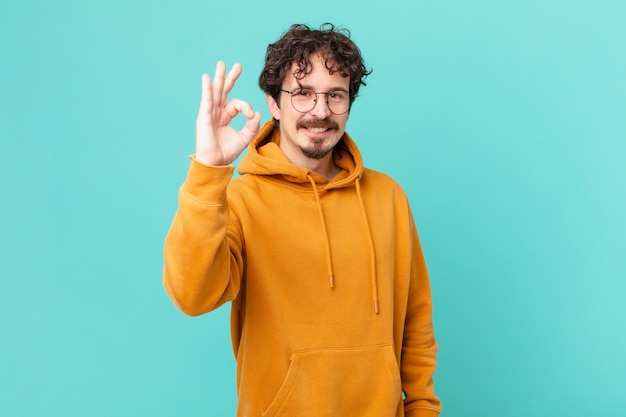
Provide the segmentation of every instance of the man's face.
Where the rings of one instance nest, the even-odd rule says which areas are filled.
[[[274,118],[280,121],[280,130],[281,136],[280,147],[290,161],[296,165],[308,166],[307,160],[319,160],[331,157],[331,151],[344,134],[349,112],[339,115],[333,114],[329,108],[326,94],[317,94],[317,101],[312,109],[305,113],[299,112],[293,107],[290,94],[281,91],[278,102],[268,95],[267,97],[269,110]],[[341,94],[348,99],[350,77],[343,77],[339,72],[335,72],[331,75],[325,66],[323,58],[318,54],[311,56],[312,69],[304,78],[298,79],[292,74],[297,68],[295,63],[283,82],[282,89],[291,92],[299,88],[307,88],[315,92],[336,93]]]

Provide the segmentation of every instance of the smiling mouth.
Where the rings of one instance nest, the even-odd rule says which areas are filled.
[[[330,128],[324,127],[305,127],[305,129],[312,133],[324,133],[329,130],[330,130]]]
[[[311,120],[302,120],[298,123],[298,127],[305,129],[310,132],[316,134],[321,134],[331,130],[338,130],[338,125],[334,121],[327,119],[313,119]]]

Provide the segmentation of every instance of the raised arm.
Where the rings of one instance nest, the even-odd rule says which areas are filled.
[[[206,74],[202,76],[202,96],[196,126],[196,153],[191,163],[187,177],[179,192],[179,206],[165,240],[164,251],[165,261],[163,279],[164,286],[172,301],[184,312],[191,315],[198,315],[212,310],[237,296],[243,267],[241,233],[235,222],[229,221],[230,215],[226,193],[234,168],[230,165],[246,147],[259,129],[261,113],[254,112],[247,102],[235,99],[228,102],[228,95],[241,72],[241,66],[236,63],[225,78],[225,63],[218,62],[213,80]],[[239,132],[228,125],[238,113],[242,113],[248,120]]]

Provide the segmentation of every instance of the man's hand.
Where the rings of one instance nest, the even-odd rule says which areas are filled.
[[[207,165],[227,165],[233,162],[244,150],[259,130],[261,116],[260,112],[254,112],[250,104],[244,101],[236,99],[227,102],[228,96],[241,72],[242,68],[240,64],[235,64],[225,78],[226,65],[221,61],[217,63],[213,81],[206,73],[202,77],[202,95],[196,125],[196,148],[195,157],[198,162]],[[248,120],[243,128],[239,132],[228,125],[236,117],[238,113],[242,113]]]

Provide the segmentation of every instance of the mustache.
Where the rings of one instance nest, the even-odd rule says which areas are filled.
[[[298,121],[297,126],[299,128],[304,128],[308,127],[319,128],[335,129],[335,130],[339,129],[338,124],[332,120],[328,118],[321,119],[317,118],[311,118],[307,119],[302,119]]]

